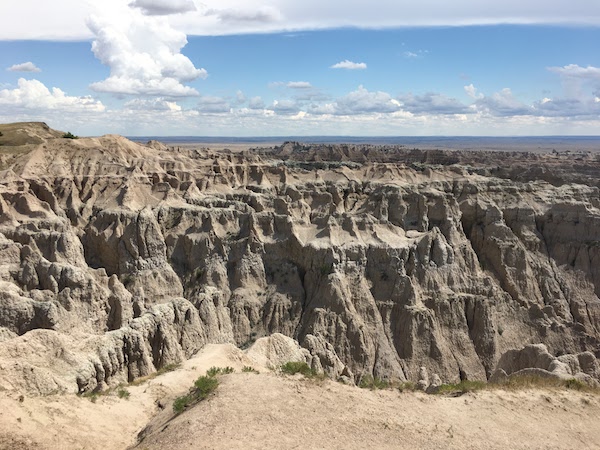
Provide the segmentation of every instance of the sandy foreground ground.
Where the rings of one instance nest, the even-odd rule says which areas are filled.
[[[129,399],[120,399],[115,393],[98,397],[96,401],[73,395],[30,397],[12,393],[0,393],[0,449],[125,449],[137,444],[138,433],[146,427],[145,438],[136,449],[259,449],[266,448],[289,449],[448,449],[600,449],[600,395],[563,390],[483,391],[457,397],[439,396],[393,390],[373,391],[347,386],[331,381],[311,381],[298,376],[282,376],[260,367],[260,374],[240,372],[242,367],[251,363],[241,351],[230,345],[209,345],[177,370],[161,375],[138,386],[128,386]],[[172,400],[186,392],[196,378],[212,366],[237,368],[235,374],[221,376],[216,394],[177,417],[172,415]]]

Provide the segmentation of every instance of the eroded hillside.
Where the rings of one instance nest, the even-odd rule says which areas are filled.
[[[242,348],[262,336],[278,332],[292,337],[302,344],[308,362],[332,375],[357,379],[366,374],[387,378],[419,380],[421,366],[445,380],[490,378],[502,354],[528,343],[544,343],[564,370],[599,379],[600,369],[594,355],[600,353],[600,199],[598,187],[600,161],[595,153],[560,154],[428,152],[373,146],[307,146],[289,143],[277,148],[233,152],[168,148],[155,142],[144,146],[118,136],[64,140],[38,124],[20,124],[28,135],[42,136],[41,141],[15,147],[8,142],[1,146],[0,199],[0,366],[0,387],[44,393],[59,391],[81,392],[129,381],[186,358],[208,343],[234,343]]]

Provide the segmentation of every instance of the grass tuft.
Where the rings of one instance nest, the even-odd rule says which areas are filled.
[[[551,377],[542,377],[533,375],[511,376],[507,380],[497,384],[497,386],[508,389],[515,389],[548,388],[554,388],[575,390],[579,391],[598,392],[599,389],[588,385],[581,381],[574,378],[570,379],[563,379]]]
[[[124,388],[120,388],[117,392],[117,396],[122,399],[126,399],[128,400],[130,396],[130,392],[126,389]]]
[[[209,377],[214,377],[218,375],[222,375],[234,373],[235,369],[233,368],[228,366],[224,368],[216,367],[212,366],[205,374]]]
[[[215,391],[219,383],[217,379],[213,376],[207,376],[200,376],[194,383],[194,386],[188,394],[176,398],[173,404],[173,409],[175,413],[179,414],[189,407],[207,398],[211,393]]]
[[[366,375],[361,378],[359,383],[359,387],[361,388],[375,390],[392,388],[392,384],[387,380],[381,379],[370,375]]]
[[[290,375],[294,375],[298,373],[302,374],[306,377],[315,377],[318,375],[316,371],[310,368],[306,362],[291,361],[281,365],[281,372]]]
[[[248,373],[252,373],[259,374],[260,372],[254,368],[250,366],[245,366],[242,368],[242,372]]]
[[[219,375],[229,374],[234,373],[235,369],[229,366],[223,368],[215,367],[211,367],[204,376],[199,377],[194,383],[194,385],[188,393],[175,399],[173,405],[173,409],[176,414],[181,414],[184,410],[205,399],[218,388],[219,382],[216,377]]]

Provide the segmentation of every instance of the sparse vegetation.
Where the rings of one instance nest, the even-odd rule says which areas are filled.
[[[290,375],[294,375],[298,373],[302,374],[306,377],[315,377],[319,374],[314,370],[310,368],[306,362],[291,361],[281,365],[281,372]]]
[[[397,387],[400,392],[408,392],[415,391],[417,390],[417,386],[414,382],[408,381],[399,384]]]
[[[215,377],[218,375],[230,374],[235,372],[234,368],[228,366],[223,368],[213,366],[207,371],[206,376],[211,377]]]
[[[173,404],[173,408],[176,413],[179,414],[189,407],[207,398],[218,386],[218,380],[213,377],[203,376],[198,378],[194,384],[194,388],[187,394],[176,399]]]
[[[245,366],[242,368],[242,372],[247,373],[252,373],[259,374],[260,372],[254,368],[250,366]]]
[[[63,133],[62,137],[68,139],[78,139],[79,137],[75,135],[70,132],[68,132],[64,134]]]
[[[361,379],[359,383],[359,388],[367,388],[373,390],[383,389],[387,389],[392,387],[392,383],[387,380],[382,379],[368,375],[364,375]]]
[[[122,399],[129,399],[130,395],[130,393],[127,389],[123,388],[120,388],[117,392],[117,396]]]
[[[89,392],[86,392],[80,395],[83,397],[89,399],[92,403],[96,403],[96,402],[98,398],[101,394],[101,392],[97,391],[93,391]]]
[[[180,414],[187,408],[207,398],[211,393],[215,391],[218,386],[219,382],[216,376],[222,374],[233,373],[234,369],[230,367],[220,368],[213,367],[208,370],[206,375],[200,377],[196,380],[192,389],[186,395],[176,398],[173,404],[173,409],[176,414]]]
[[[521,389],[542,388],[558,388],[582,391],[591,391],[598,392],[599,389],[588,385],[581,381],[573,378],[571,379],[563,379],[551,377],[543,377],[532,375],[527,375],[525,376],[519,376],[511,377],[506,381],[496,384],[496,386],[504,388],[517,390]]]

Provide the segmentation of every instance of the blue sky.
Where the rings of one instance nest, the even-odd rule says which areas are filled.
[[[60,0],[51,16],[31,22],[31,30],[24,27],[0,31],[0,121],[42,120],[54,127],[80,134],[265,136],[304,135],[515,135],[600,134],[600,6],[584,0],[579,16],[568,2],[545,2],[525,10],[516,2],[508,1],[505,9],[494,7],[492,2],[458,1],[451,17],[443,10],[447,2],[423,1],[430,7],[439,5],[440,14],[426,13],[405,2],[372,1],[368,11],[360,3],[335,1],[316,15],[308,10],[318,4],[310,0],[303,6],[286,0],[198,2],[191,0],[110,0],[73,3],[74,0]],[[9,24],[23,20],[30,0],[23,0],[23,6],[0,7]],[[61,6],[71,12],[71,22],[62,23]],[[474,5],[482,10],[474,15]]]

